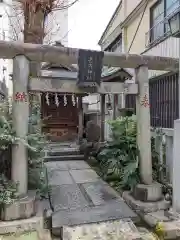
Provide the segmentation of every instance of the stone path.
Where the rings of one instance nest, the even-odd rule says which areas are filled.
[[[60,229],[61,226],[70,226],[91,223],[122,219],[131,219],[136,222],[137,216],[127,205],[124,201],[108,184],[101,180],[94,170],[84,161],[65,161],[61,162],[46,162],[47,168],[49,181],[52,190],[51,199],[55,210],[52,217],[52,225],[53,229]]]

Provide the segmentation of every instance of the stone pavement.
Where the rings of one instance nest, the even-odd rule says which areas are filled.
[[[124,201],[117,193],[114,189],[113,189],[98,176],[94,170],[84,161],[64,161],[60,162],[50,162],[46,163],[48,174],[49,183],[51,186],[51,198],[52,204],[55,210],[52,216],[52,227],[54,230],[59,229],[63,226],[69,226],[100,222],[113,220],[126,219],[130,219],[134,221],[138,219],[136,214],[132,211]]]

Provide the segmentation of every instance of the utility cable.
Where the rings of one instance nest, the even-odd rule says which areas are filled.
[[[139,22],[137,28],[133,37],[132,41],[128,50],[128,54],[129,53],[131,49],[137,34],[142,21],[146,10],[147,8],[147,6],[149,2],[149,0],[147,0],[145,4],[145,6],[142,14]]]

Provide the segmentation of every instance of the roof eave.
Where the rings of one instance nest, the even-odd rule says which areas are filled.
[[[123,82],[128,79],[132,79],[133,76],[125,70],[121,68],[120,69],[113,73],[107,76],[103,76],[102,79],[102,81],[106,82],[108,81],[112,81],[114,78],[119,77],[120,77],[120,81],[118,82]]]
[[[124,20],[124,21],[120,23],[121,28],[127,27],[133,20],[134,22],[134,18],[135,20],[137,16],[141,13],[144,6],[147,2],[149,0],[142,0],[130,13]]]
[[[122,3],[122,1],[120,1],[120,2],[116,8],[112,16],[105,29],[101,36],[99,42],[98,40],[98,45],[101,45],[102,43],[102,41],[106,33],[107,32],[110,25],[113,21],[114,18],[120,7]]]

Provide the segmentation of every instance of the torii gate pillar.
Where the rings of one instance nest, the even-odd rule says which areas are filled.
[[[13,60],[13,98],[12,105],[13,123],[13,127],[16,132],[16,137],[20,139],[24,139],[27,137],[28,131],[29,108],[28,84],[29,74],[29,62],[26,57],[22,55],[17,55]],[[12,147],[12,180],[17,183],[19,183],[18,188],[18,195],[22,196],[27,194],[28,180],[28,160],[27,149],[25,145],[24,145],[22,141],[18,140]],[[18,99],[17,94],[22,95],[23,99]]]
[[[145,66],[141,66],[135,70],[135,80],[138,85],[138,88],[139,92],[136,98],[136,105],[137,127],[137,143],[139,151],[139,155],[140,173],[142,183],[147,184],[151,184],[152,182],[152,167],[151,146],[151,142],[150,121],[150,114],[149,95],[149,91],[148,72],[148,68]]]
[[[143,65],[138,67],[135,71],[135,80],[138,85],[138,93],[136,97],[136,105],[137,127],[137,142],[139,153],[139,164],[141,183],[136,186],[133,190],[133,197],[137,200],[144,202],[151,202],[153,203],[162,199],[162,188],[160,184],[153,182],[152,171],[152,165],[151,146],[151,142],[150,119],[150,115],[149,92],[148,68],[148,67]]]

